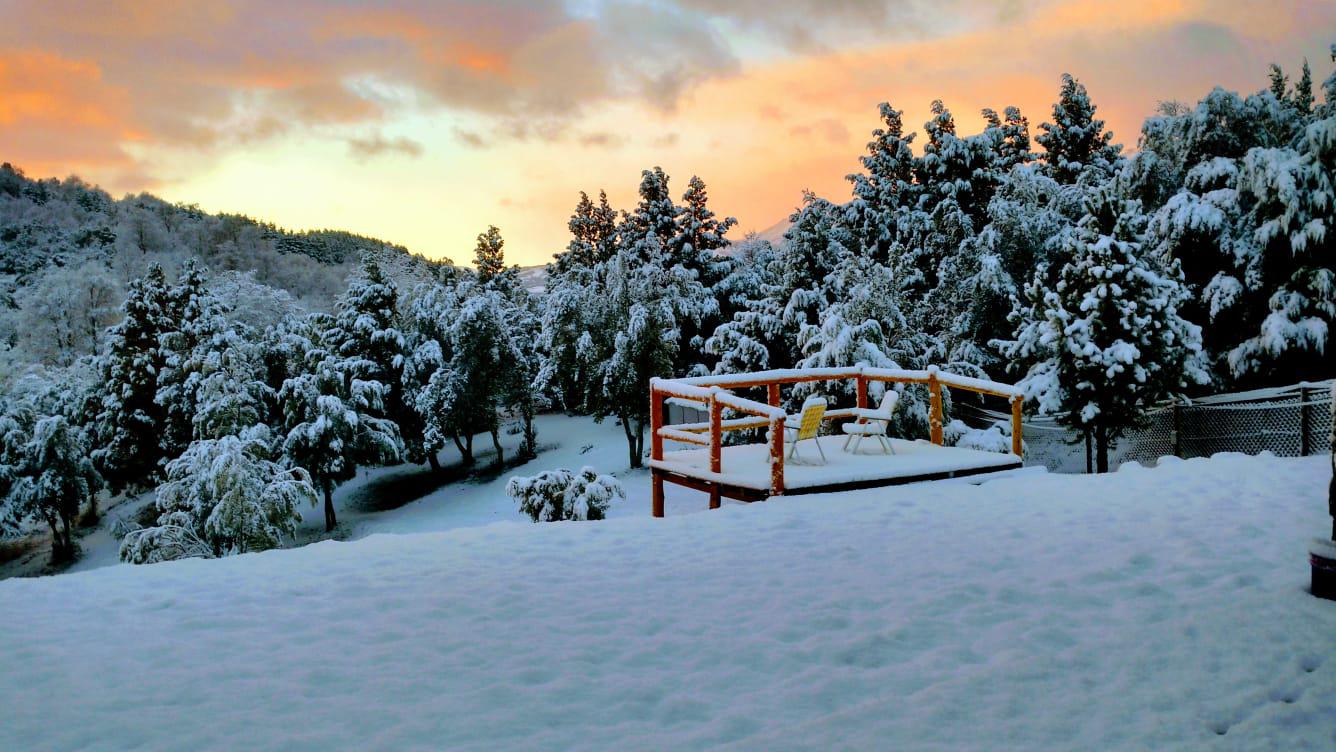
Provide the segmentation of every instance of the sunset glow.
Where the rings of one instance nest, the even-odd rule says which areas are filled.
[[[474,236],[491,223],[502,228],[512,262],[539,264],[566,245],[565,222],[581,190],[606,189],[616,207],[630,205],[643,168],[661,164],[679,194],[693,173],[705,178],[716,208],[741,220],[736,235],[778,223],[799,203],[804,188],[842,199],[881,100],[891,101],[916,128],[934,99],[943,99],[966,133],[979,129],[979,109],[1018,105],[1034,127],[1047,119],[1063,71],[1082,79],[1118,141],[1134,148],[1141,120],[1163,99],[1194,102],[1216,84],[1248,92],[1264,88],[1267,63],[1296,71],[1304,58],[1323,64],[1336,22],[1336,3],[1290,0],[1265,5],[1201,0],[1056,3],[917,2],[844,3],[810,24],[819,2],[786,3],[780,11],[758,2],[528,2],[264,3],[235,0],[204,4],[11,2],[0,4],[0,156],[34,176],[79,175],[116,193],[145,190],[215,211],[242,212],[292,228],[335,227],[380,237],[430,256],[468,260]]]

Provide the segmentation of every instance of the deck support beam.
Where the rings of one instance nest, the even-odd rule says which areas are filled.
[[[1022,456],[1023,451],[1022,430],[1022,412],[1023,398],[1019,396],[1014,396],[1011,400],[1012,446],[1012,453],[1019,457]]]
[[[928,383],[930,395],[930,440],[935,445],[942,446],[944,442],[943,419],[943,408],[941,390],[941,384],[935,369],[929,369]]]

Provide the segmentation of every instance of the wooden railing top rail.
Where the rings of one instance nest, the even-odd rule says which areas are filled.
[[[714,375],[673,379],[654,379],[658,391],[675,396],[707,400],[709,391],[695,391],[712,387],[731,389],[856,378],[860,376],[873,381],[912,383],[930,383],[935,375],[937,381],[946,386],[1009,399],[1023,398],[1022,390],[1012,385],[943,371],[934,366],[921,370],[876,368],[864,366],[804,369],[777,369],[747,373]],[[680,393],[672,389],[679,386],[692,393]]]

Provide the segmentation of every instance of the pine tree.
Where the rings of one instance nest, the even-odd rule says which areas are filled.
[[[885,261],[900,237],[900,226],[905,212],[915,205],[917,185],[914,180],[915,158],[911,147],[916,133],[904,134],[902,113],[883,101],[878,108],[885,127],[873,130],[873,140],[867,144],[866,154],[859,157],[865,172],[848,175],[846,179],[852,183],[854,196],[867,207],[861,214],[865,225],[859,229],[867,250],[874,258]]]
[[[1278,64],[1272,63],[1269,70],[1270,90],[1276,100],[1283,103],[1288,101],[1289,96],[1288,77],[1282,70]]]
[[[304,503],[314,506],[320,502],[307,471],[299,467],[286,469],[272,458],[267,426],[254,426],[238,434],[196,441],[166,466],[166,480],[158,489],[155,504],[159,513],[155,525],[130,532],[121,542],[120,559],[132,563],[148,563],[192,556],[222,556],[280,547],[284,538],[293,536],[301,519],[299,509]]]
[[[72,535],[72,525],[85,501],[91,501],[103,484],[89,457],[87,441],[82,431],[61,415],[37,418],[29,414],[0,419],[0,429],[3,433],[3,452],[0,482],[2,515],[12,526],[23,520],[45,521],[52,536],[52,563],[61,563],[73,560],[76,551]]]
[[[1044,412],[1054,412],[1062,423],[1093,437],[1099,473],[1108,471],[1108,449],[1127,429],[1144,424],[1149,405],[1210,378],[1202,366],[1200,328],[1180,317],[1178,310],[1188,295],[1177,268],[1156,269],[1140,251],[1145,219],[1137,202],[1118,195],[1113,186],[1104,186],[1090,194],[1086,213],[1069,242],[1070,261],[1064,265],[1050,288],[1041,272],[1027,288],[1025,304],[1016,312],[1016,339],[1004,344],[1006,356],[1029,368],[1019,384]]]
[[[550,278],[561,277],[575,270],[590,270],[597,264],[608,259],[615,251],[618,215],[609,204],[606,193],[601,190],[599,202],[596,206],[584,191],[568,223],[568,228],[572,236],[565,252],[556,255],[548,270]]]
[[[358,465],[392,463],[400,460],[402,447],[397,425],[383,417],[386,386],[373,378],[378,366],[367,359],[342,357],[330,350],[327,342],[306,353],[307,371],[285,381],[279,396],[284,411],[287,433],[282,449],[285,461],[291,467],[304,468],[323,495],[327,531],[332,531],[337,523],[331,495],[335,486],[355,476]]]
[[[222,341],[222,334],[228,327],[222,303],[207,290],[204,271],[188,260],[182,270],[179,281],[168,290],[168,317],[172,323],[170,331],[163,332],[158,339],[162,366],[158,373],[155,400],[163,412],[164,422],[161,428],[161,456],[166,458],[178,456],[194,437],[195,418],[199,411],[197,395],[203,376],[204,361],[210,356],[212,347]]]
[[[1113,134],[1104,130],[1104,121],[1094,117],[1096,109],[1083,85],[1068,74],[1063,74],[1059,101],[1053,108],[1053,122],[1040,124],[1040,133],[1035,140],[1046,150],[1043,158],[1055,180],[1063,184],[1076,183],[1083,173],[1092,170],[1101,179],[1111,175],[1119,165],[1122,146],[1112,143]]]
[[[1313,112],[1314,99],[1311,72],[1307,58],[1303,62],[1301,76],[1294,88],[1293,97],[1294,104],[1299,113],[1305,117],[1310,116]]]
[[[619,248],[629,249],[643,261],[649,261],[666,249],[670,249],[678,232],[677,216],[679,211],[669,192],[668,177],[659,166],[642,172],[642,179],[639,189],[639,201],[635,208],[624,216],[618,228]]]
[[[475,265],[480,283],[487,283],[504,274],[506,270],[504,255],[504,241],[498,228],[490,225],[487,230],[477,236],[477,243],[475,247]]]
[[[94,423],[97,437],[93,460],[114,493],[133,487],[151,485],[158,474],[162,454],[160,438],[166,419],[165,410],[156,401],[158,375],[164,364],[159,340],[162,335],[174,330],[169,293],[162,269],[155,264],[150,266],[145,275],[130,284],[127,298],[122,307],[124,319],[109,331],[109,350],[102,366],[102,392],[100,409]]]

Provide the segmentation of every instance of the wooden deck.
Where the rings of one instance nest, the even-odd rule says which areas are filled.
[[[935,445],[927,441],[891,440],[895,454],[886,454],[873,442],[864,442],[858,454],[842,451],[844,436],[829,436],[820,438],[828,463],[819,465],[820,456],[809,440],[798,449],[807,462],[789,461],[784,464],[784,494],[789,495],[831,492],[944,479],[1021,468],[1022,459],[1014,455]],[[768,445],[751,444],[721,447],[724,472],[710,472],[709,449],[689,449],[664,452],[663,460],[650,460],[650,466],[655,474],[666,481],[708,492],[717,486],[722,497],[745,501],[763,500],[771,495],[771,465]]]

